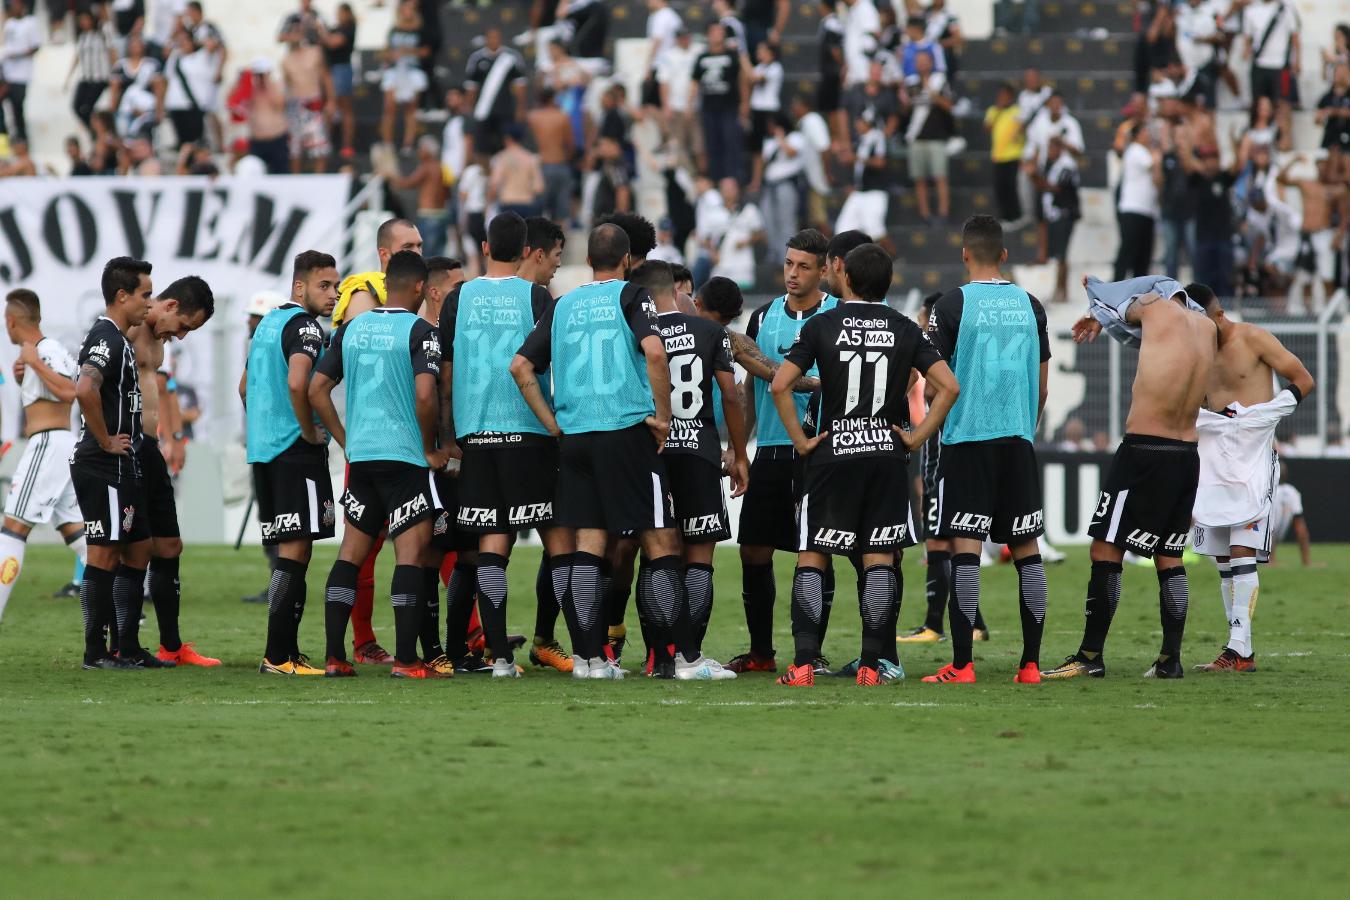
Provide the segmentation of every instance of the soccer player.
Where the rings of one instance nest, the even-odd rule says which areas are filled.
[[[152,292],[151,263],[119,256],[106,263],[100,283],[107,308],[91,328],[79,354],[80,375],[75,387],[84,425],[71,459],[71,474],[84,525],[88,553],[80,593],[85,639],[83,669],[163,668],[169,665],[138,646],[139,604],[132,610],[132,596],[141,596],[150,553],[149,530],[142,498],[137,456],[143,437],[140,420],[141,398],[134,352],[125,334],[145,320]]]
[[[986,537],[1009,545],[1018,573],[1023,649],[1015,681],[1024,684],[1040,682],[1039,656],[1047,599],[1047,585],[1037,540],[1043,533],[1043,510],[1039,472],[1032,441],[1046,398],[1050,354],[1044,309],[1036,298],[1001,277],[1001,268],[1007,258],[1002,226],[994,216],[975,215],[964,224],[962,258],[971,282],[939,298],[932,311],[930,336],[954,369],[963,391],[943,424],[937,488],[937,536],[952,539],[950,617],[953,661],[923,681],[938,683],[974,683],[972,643],[980,596],[980,550]]]
[[[778,417],[767,383],[757,378],[749,388],[751,401],[747,405],[747,420],[757,433],[757,451],[750,470],[750,482],[743,501],[738,536],[743,573],[743,597],[750,649],[730,660],[726,666],[736,672],[777,671],[772,635],[776,587],[773,568],[774,550],[793,551],[799,547],[794,531],[795,501],[793,490],[793,443]],[[818,231],[806,228],[789,239],[783,266],[785,294],[754,311],[746,333],[772,365],[781,365],[802,327],[815,315],[835,307],[837,300],[821,288],[829,242]],[[799,392],[793,395],[800,419],[805,412],[809,393]],[[809,367],[803,374],[816,377],[816,369]]]
[[[1140,347],[1125,435],[1114,456],[1089,527],[1091,571],[1085,608],[1085,630],[1079,650],[1059,666],[1041,673],[1043,678],[1105,677],[1104,642],[1120,596],[1123,558],[1126,551],[1153,558],[1159,582],[1159,604],[1163,638],[1159,656],[1144,677],[1183,678],[1180,655],[1189,597],[1187,578],[1182,558],[1190,526],[1200,471],[1196,423],[1217,353],[1217,328],[1198,305],[1193,307],[1181,285],[1171,280],[1146,276],[1112,284],[1086,278],[1091,313],[1074,323],[1073,336],[1076,342],[1092,341],[1104,328],[1120,341]]]
[[[462,456],[456,526],[474,535],[478,544],[477,575],[480,617],[494,661],[492,677],[518,677],[507,633],[507,568],[516,533],[528,529],[538,530],[550,560],[554,606],[559,606],[566,590],[573,535],[554,525],[554,500],[557,488],[558,441],[528,407],[509,372],[515,349],[521,345],[552,302],[548,289],[516,276],[527,245],[527,222],[516,213],[504,212],[491,219],[484,251],[486,274],[460,285],[448,296],[440,321],[440,340],[447,363],[441,373],[441,440],[453,456]]]
[[[606,633],[600,588],[600,567],[609,534],[635,530],[651,563],[652,593],[663,615],[658,625],[671,628],[681,657],[676,660],[676,679],[721,679],[725,670],[696,652],[684,589],[679,542],[660,452],[670,432],[670,374],[653,301],[645,290],[624,280],[630,268],[629,240],[623,230],[607,223],[592,230],[587,252],[595,279],[558,299],[531,332],[511,363],[511,372],[531,409],[551,434],[562,435],[555,523],[576,531],[576,547],[563,608],[573,639],[573,678],[619,679],[624,671],[603,656]],[[545,399],[536,374],[551,367],[556,415]]]
[[[449,677],[419,659],[416,648],[426,610],[422,568],[439,502],[432,474],[446,467],[449,452],[437,446],[438,393],[441,353],[435,328],[416,314],[422,302],[429,269],[419,254],[410,250],[393,254],[386,269],[384,306],[358,316],[339,328],[310,383],[309,400],[324,426],[344,450],[349,466],[347,489],[342,499],[347,525],[325,592],[326,676],[350,677],[356,674],[345,653],[346,628],[355,599],[359,564],[369,556],[377,536],[386,529],[394,544],[396,564],[390,589],[395,618],[396,646],[391,676],[399,678],[429,679]],[[347,383],[347,423],[345,428],[333,406],[332,391],[344,379]]]
[[[160,636],[157,658],[176,665],[219,666],[220,660],[199,654],[191,643],[183,643],[179,632],[181,539],[170,463],[181,469],[184,451],[184,434],[173,429],[178,418],[177,400],[167,389],[167,376],[161,374],[165,354],[163,345],[172,339],[181,340],[190,332],[201,328],[214,312],[214,298],[210,286],[198,276],[187,276],[173,282],[150,301],[143,324],[127,329],[127,337],[133,349],[141,395],[140,423],[145,436],[139,443],[137,470],[143,494],[141,501],[151,539],[151,556],[149,562],[149,587]],[[144,573],[132,571],[129,577],[136,581],[131,601],[138,612],[142,603]]]
[[[381,223],[376,234],[376,247],[380,270],[349,275],[339,284],[339,298],[332,315],[332,325],[335,330],[362,313],[385,304],[385,274],[390,259],[398,252],[410,251],[422,255],[423,240],[415,224],[408,219],[394,218]],[[365,664],[391,665],[394,659],[378,642],[371,623],[374,598],[374,573],[379,552],[383,545],[383,536],[378,536],[369,557],[363,562],[358,576],[356,601],[352,608],[353,648],[355,662]]]
[[[37,524],[52,524],[82,563],[86,555],[83,521],[71,479],[69,460],[75,445],[75,436],[71,429],[71,405],[75,398],[76,361],[59,342],[42,334],[40,300],[35,292],[23,288],[10,291],[6,298],[5,323],[10,341],[21,349],[13,370],[24,408],[24,435],[29,441],[20,460],[5,505],[4,522],[0,534],[0,618],[22,571],[27,538]]]
[[[791,595],[795,659],[778,683],[795,686],[813,686],[824,600],[825,565],[829,555],[860,555],[863,568],[859,594],[863,631],[857,685],[880,685],[879,660],[894,647],[894,627],[902,594],[897,558],[914,540],[908,500],[909,488],[904,462],[910,449],[920,445],[938,428],[960,392],[956,379],[921,327],[883,303],[893,275],[893,260],[881,247],[871,244],[853,249],[845,260],[844,302],[814,318],[802,328],[774,380],[772,390],[778,416],[798,453],[807,458],[805,482],[798,513],[799,556]],[[819,426],[815,437],[806,438],[791,387],[796,378],[813,367],[820,370],[822,400]],[[930,413],[914,432],[908,432],[908,388],[912,368],[927,376],[934,393]]]
[[[248,450],[264,544],[278,547],[268,592],[268,620],[265,652],[258,671],[265,674],[323,676],[324,669],[311,666],[298,647],[298,632],[307,594],[306,576],[315,541],[334,537],[336,513],[328,464],[327,435],[321,431],[309,401],[308,388],[315,365],[323,354],[326,338],[316,318],[330,316],[336,303],[339,278],[334,257],[312,249],[295,256],[290,300],[267,314],[255,330],[241,384],[241,398],[246,406]]]
[[[713,606],[713,559],[716,543],[730,538],[729,519],[721,486],[722,446],[713,412],[714,384],[718,386],[732,454],[729,470],[733,498],[743,495],[749,477],[744,416],[735,386],[730,341],[725,330],[707,318],[687,315],[678,309],[672,265],[650,260],[633,271],[630,281],[647,289],[654,300],[670,369],[672,424],[662,455],[684,548],[685,586],[699,652]],[[663,676],[673,675],[673,664],[662,641],[654,647]],[[730,279],[713,278],[703,291],[740,290]],[[650,608],[645,615],[650,620],[660,616]]]
[[[1226,645],[1213,662],[1195,667],[1198,672],[1255,671],[1251,629],[1259,588],[1257,564],[1267,562],[1273,545],[1272,500],[1278,477],[1278,458],[1275,451],[1275,429],[1314,390],[1314,380],[1306,368],[1273,334],[1255,325],[1229,320],[1218,297],[1204,284],[1189,284],[1185,289],[1190,298],[1201,305],[1218,329],[1218,350],[1198,422],[1200,476],[1193,514],[1193,543],[1197,553],[1214,558],[1220,574],[1220,591],[1230,632]],[[1278,394],[1274,388],[1275,375],[1285,382]]]
[[[1271,525],[1272,537],[1271,565],[1276,564],[1275,544],[1284,540],[1291,529],[1298,545],[1303,567],[1323,567],[1325,563],[1313,564],[1311,557],[1311,537],[1304,513],[1302,496],[1298,488],[1288,481],[1287,464],[1281,459],[1279,484],[1275,488],[1272,500]]]

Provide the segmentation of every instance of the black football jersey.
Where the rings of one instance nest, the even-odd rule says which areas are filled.
[[[696,455],[714,462],[720,461],[721,444],[717,429],[714,408],[714,389],[716,372],[733,372],[730,342],[725,329],[710,320],[677,312],[660,314],[659,323],[671,373],[671,431],[663,452]]]
[[[911,368],[923,373],[943,358],[922,329],[910,319],[882,303],[851,301],[817,315],[804,326],[786,359],[805,371],[816,365],[821,380],[821,406],[816,429],[829,435],[810,456],[811,464],[877,456],[905,456],[905,450],[890,426],[909,426],[907,391]]]
[[[119,456],[105,452],[86,428],[82,428],[72,459],[93,469],[111,480],[120,482],[124,477],[137,478],[139,474],[135,466],[136,454],[143,437],[141,420],[142,402],[134,351],[126,336],[111,319],[100,315],[89,332],[81,349],[78,359],[82,378],[86,367],[97,370],[101,374],[100,402],[105,426],[109,435],[122,434],[130,436],[133,450],[129,456]]]

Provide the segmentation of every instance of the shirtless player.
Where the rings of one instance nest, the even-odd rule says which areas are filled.
[[[1301,196],[1303,216],[1300,237],[1300,259],[1309,256],[1311,260],[1312,290],[1314,311],[1320,312],[1333,288],[1336,254],[1332,212],[1347,193],[1346,185],[1336,183],[1335,172],[1328,159],[1319,159],[1316,164],[1317,177],[1313,179],[1292,179],[1289,174],[1293,166],[1308,159],[1307,155],[1297,155],[1277,175],[1277,182],[1280,186],[1297,188]],[[1292,301],[1290,311],[1301,310],[1303,303],[1301,281],[1296,278],[1296,285],[1290,292],[1300,292]]]
[[[1125,436],[1114,457],[1090,525],[1092,570],[1087,592],[1085,632],[1079,650],[1058,667],[1042,672],[1042,678],[1104,677],[1103,645],[1120,596],[1123,557],[1127,549],[1154,560],[1158,577],[1163,640],[1160,656],[1144,677],[1183,678],[1180,653],[1188,600],[1188,588],[1182,556],[1189,530],[1200,469],[1196,422],[1217,352],[1217,328],[1211,320],[1188,308],[1185,292],[1171,280],[1156,280],[1167,298],[1153,290],[1132,297],[1127,286],[1144,278],[1108,285],[1086,278],[1094,315],[1081,318],[1072,328],[1075,342],[1092,341],[1103,329],[1103,319],[1112,324],[1111,333],[1123,342],[1138,343],[1140,351]],[[1109,290],[1115,294],[1114,304],[1097,299]]]
[[[1194,510],[1193,544],[1198,553],[1214,558],[1220,574],[1220,590],[1230,631],[1227,644],[1214,662],[1196,667],[1197,671],[1255,671],[1250,627],[1259,591],[1257,564],[1267,562],[1273,545],[1272,500],[1278,477],[1278,458],[1275,451],[1275,428],[1314,388],[1314,380],[1302,363],[1269,332],[1257,326],[1229,319],[1214,293],[1202,285],[1188,285],[1187,293],[1204,307],[1218,329],[1218,355],[1210,375],[1205,407],[1199,414],[1200,483]],[[1276,393],[1272,375],[1278,375],[1286,386]]]

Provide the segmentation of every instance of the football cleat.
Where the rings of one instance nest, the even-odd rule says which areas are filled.
[[[440,654],[432,659],[423,662],[428,667],[446,677],[452,677],[455,672],[455,667],[453,662],[444,654]]]
[[[59,589],[51,595],[53,599],[58,599],[77,598],[79,595],[80,586],[79,582],[72,581]]]
[[[487,642],[485,633],[481,627],[475,627],[469,631],[466,638],[466,642],[469,652],[477,655],[481,655],[487,652]]]
[[[106,655],[93,660],[85,660],[82,665],[82,669],[87,670],[129,670],[136,667],[128,663],[123,661],[112,655]]]
[[[777,672],[776,658],[772,656],[762,656],[753,652],[748,652],[734,657],[724,666],[729,670],[737,673],[752,672]]]
[[[933,643],[947,641],[946,635],[927,626],[920,626],[912,631],[896,638],[896,643]]]
[[[165,661],[154,655],[144,648],[140,648],[129,654],[119,652],[118,658],[130,668],[143,669],[156,669],[173,668],[177,666],[176,661]]]
[[[1184,669],[1178,655],[1164,659],[1160,657],[1144,674],[1144,678],[1169,679],[1180,679],[1184,677]]]
[[[888,684],[900,681],[905,678],[905,673],[902,666],[899,663],[884,659],[879,660],[877,670],[882,684]]]
[[[216,667],[221,665],[221,660],[205,656],[195,651],[193,643],[183,643],[177,651],[168,651],[161,645],[158,650],[157,656],[161,660],[174,663],[178,665],[190,665],[202,667]]]
[[[470,653],[453,662],[452,671],[458,673],[475,675],[488,674],[492,673],[492,665],[485,662],[483,658]]]
[[[855,683],[859,686],[880,686],[882,683],[878,670],[874,668],[865,666],[860,666],[856,676]]]
[[[705,681],[728,680],[733,680],[738,676],[735,672],[726,668],[716,660],[701,655],[697,659],[691,662],[686,662],[682,655],[677,657],[674,664],[674,678],[678,680],[701,680]]]
[[[648,647],[646,653],[644,664],[642,672],[645,677],[654,677],[655,673],[656,661],[654,648]]]
[[[428,667],[420,659],[408,664],[401,664],[396,660],[393,664],[390,674],[392,678],[415,679],[422,680],[445,679],[452,676],[442,674]]]
[[[626,628],[624,624],[608,626],[606,654],[609,658],[617,662],[621,660],[626,643]]]
[[[986,642],[990,640],[990,632],[986,629],[974,628],[972,631],[972,641],[977,642]]]
[[[596,657],[589,660],[589,671],[587,678],[591,680],[622,680],[626,671],[603,657]]]
[[[1042,678],[1038,663],[1034,662],[1029,662],[1020,668],[1014,678],[1014,683],[1021,684],[1037,684],[1041,683]]]
[[[346,660],[330,656],[327,658],[324,673],[324,677],[335,678],[340,678],[357,677],[358,673],[352,664]]]
[[[673,659],[658,663],[654,663],[651,669],[646,676],[661,680],[673,680],[677,677],[676,672],[676,664]]]
[[[923,677],[921,682],[928,683],[953,684],[968,684],[977,682],[973,663],[969,663],[959,669],[952,664],[945,665],[933,675]]]
[[[264,657],[259,667],[259,673],[264,674],[269,674],[293,676],[321,676],[325,674],[325,670],[316,668],[309,665],[307,660],[289,659],[279,663],[274,663]]]
[[[1093,659],[1089,659],[1080,653],[1068,656],[1060,666],[1046,670],[1042,670],[1040,674],[1043,679],[1063,679],[1086,676],[1098,678],[1104,677],[1106,673],[1104,658],[1100,655]]]
[[[833,671],[831,675],[835,677],[855,679],[861,664],[861,658],[857,657],[840,668]]]
[[[496,659],[492,666],[491,677],[495,679],[500,678],[520,678],[521,674],[518,668],[512,660],[504,659]]]
[[[380,665],[393,665],[395,661],[393,656],[375,641],[368,641],[359,646],[354,646],[354,660],[357,664]]]
[[[814,672],[817,677],[823,677],[832,675],[828,659],[822,656],[818,656],[813,660],[812,664]]]
[[[314,666],[311,662],[307,654],[299,653],[292,657],[292,662],[295,668],[295,674],[303,676],[322,676],[325,669]]]
[[[571,662],[571,673],[574,679],[585,679],[589,678],[589,671],[590,667],[589,660],[581,656],[573,655]]]
[[[529,654],[529,659],[532,664],[541,668],[547,667],[566,673],[571,672],[573,664],[572,659],[564,650],[557,640],[552,640],[545,643],[534,642]]]
[[[777,680],[777,684],[788,686],[815,686],[815,675],[814,668],[810,664],[800,665],[789,665],[786,675],[780,676]]]
[[[1225,647],[1218,657],[1212,663],[1196,665],[1193,670],[1200,672],[1252,672],[1256,671],[1254,656],[1242,657],[1235,650]]]

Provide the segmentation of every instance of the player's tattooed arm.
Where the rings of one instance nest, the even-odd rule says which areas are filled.
[[[101,398],[101,390],[104,379],[103,372],[97,367],[87,363],[81,366],[80,375],[76,385],[76,399],[85,422],[86,429],[104,452],[115,455],[128,455],[131,447],[131,436],[123,434],[109,434],[103,414]]]
[[[562,433],[558,425],[552,409],[545,398],[537,377],[537,373],[533,363],[524,356],[516,354],[510,366],[510,371],[524,399],[531,410],[550,434],[558,438]]]
[[[751,375],[767,382],[772,382],[778,368],[762,351],[754,340],[741,333],[726,329],[731,342],[733,359]],[[819,379],[803,375],[792,384],[793,392],[808,393],[814,392],[819,386]]]

